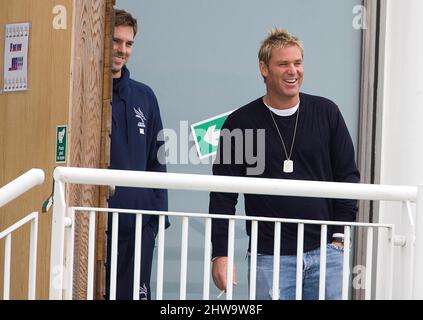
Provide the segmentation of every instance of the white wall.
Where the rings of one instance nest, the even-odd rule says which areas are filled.
[[[386,22],[386,30],[381,31],[385,37],[385,47],[381,49],[384,56],[383,76],[384,80],[382,86],[383,92],[381,130],[380,172],[375,173],[380,175],[380,184],[413,185],[423,184],[423,58],[423,1],[419,0],[386,0],[387,9]],[[403,249],[396,248],[395,273],[393,291],[393,297],[396,298],[405,293],[410,283],[411,267],[407,262],[410,246]],[[409,221],[405,214],[401,214],[401,205],[383,202],[379,206],[379,222],[399,224],[395,234],[409,235]],[[409,240],[407,246],[411,245]]]

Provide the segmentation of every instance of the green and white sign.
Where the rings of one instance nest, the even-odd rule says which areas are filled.
[[[223,125],[226,119],[233,111],[230,111],[202,121],[196,123],[191,125],[191,129],[194,139],[200,160],[216,154],[219,141],[220,132]]]
[[[56,163],[62,163],[66,162],[67,144],[67,125],[56,126]]]

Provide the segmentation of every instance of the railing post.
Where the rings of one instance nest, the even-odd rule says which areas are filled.
[[[50,285],[49,300],[62,300],[64,261],[64,242],[65,220],[66,211],[65,192],[65,183],[56,180],[54,186],[53,207],[52,226],[51,247],[50,270]]]
[[[413,299],[423,299],[423,272],[422,274],[423,266],[423,185],[419,185],[418,187],[416,207],[415,231],[414,256],[414,276]]]
[[[36,279],[37,271],[36,273],[37,262],[38,228],[38,212],[36,212],[35,217],[31,220],[30,225],[30,241],[29,260],[29,264],[28,287],[28,300],[35,300],[36,296]]]

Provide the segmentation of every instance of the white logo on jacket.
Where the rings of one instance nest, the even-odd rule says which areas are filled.
[[[145,123],[147,119],[145,117],[143,113],[140,108],[139,106],[138,109],[134,108],[133,108],[135,113],[135,117],[140,119],[139,123],[138,121],[139,133],[141,134],[145,134],[145,132],[144,130],[146,126]]]

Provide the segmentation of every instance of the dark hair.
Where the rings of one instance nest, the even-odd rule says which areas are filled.
[[[120,9],[115,9],[115,27],[120,26],[128,26],[132,27],[134,32],[134,37],[136,34],[138,29],[137,20],[129,13],[124,10]]]

